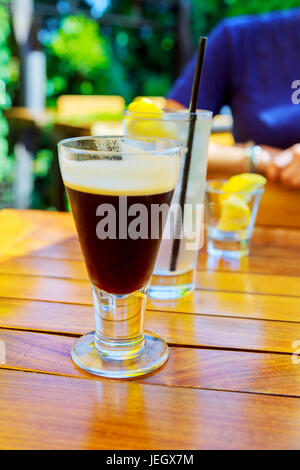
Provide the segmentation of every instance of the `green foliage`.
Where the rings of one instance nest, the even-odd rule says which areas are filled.
[[[222,20],[227,13],[228,9],[228,3],[224,0],[191,0],[191,8],[192,14],[191,18],[192,26],[192,34],[195,41],[197,43],[200,35],[204,35],[208,34],[211,30],[218,22]]]
[[[225,17],[228,17],[240,15],[257,14],[271,11],[282,10],[296,7],[300,7],[300,0],[248,0],[250,1],[240,0],[191,0],[192,14],[191,19],[193,39],[197,42],[200,34],[208,34],[211,30],[220,21]]]
[[[41,178],[46,177],[50,168],[52,162],[53,156],[53,152],[49,149],[40,149],[37,153],[34,160],[33,165],[33,169],[35,177],[37,177]]]
[[[170,88],[171,86],[171,79],[170,74],[166,73],[162,73],[164,74],[148,74],[145,80],[143,87],[143,95],[148,96],[165,96]]]
[[[12,64],[11,53],[9,47],[8,40],[10,33],[9,15],[5,7],[0,5],[0,81],[2,85],[3,92],[7,84],[8,86],[13,79],[12,76],[12,69],[11,65]],[[0,184],[12,182],[14,167],[14,159],[7,153],[9,153],[7,137],[9,130],[7,121],[2,113],[1,108],[6,108],[10,106],[10,97],[6,92],[2,93],[5,102],[1,104],[0,109]],[[4,199],[6,203],[6,193],[1,194],[2,202],[0,199],[0,207],[3,200]]]
[[[233,16],[240,15],[261,13],[271,11],[282,10],[296,7],[300,7],[300,0],[263,0],[265,1],[257,0],[253,0],[246,2],[243,0],[227,0],[228,8],[227,16]]]
[[[109,56],[107,40],[100,35],[100,29],[97,23],[83,16],[71,16],[65,18],[62,22],[60,27],[51,40],[49,47],[50,52],[55,55],[58,59],[63,60],[67,62],[71,71],[76,72],[85,77],[93,76],[96,70],[105,69],[109,67]]]
[[[114,56],[108,39],[101,35],[100,28],[97,22],[84,16],[70,16],[63,19],[59,27],[46,47],[48,59],[48,80],[47,87],[48,103],[54,105],[58,96],[63,93],[73,94],[121,94],[127,97],[129,92],[129,84],[124,69]]]
[[[116,24],[99,27],[97,21],[82,15],[68,16],[62,19],[58,29],[46,43],[48,70],[48,82],[47,87],[48,105],[55,105],[57,96],[64,93],[99,94],[121,94],[128,103],[134,96],[144,94],[165,95],[170,87],[177,69],[174,53],[176,45],[176,18],[172,4],[164,1],[150,2],[142,2],[138,8],[132,0],[111,0],[108,13],[114,13],[120,20],[120,25]],[[122,26],[122,18],[134,21],[142,16],[145,20],[137,23],[136,27]]]

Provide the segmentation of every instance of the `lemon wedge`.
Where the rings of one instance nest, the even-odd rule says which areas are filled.
[[[172,122],[164,121],[161,119],[163,115],[163,111],[148,98],[143,98],[132,102],[128,107],[129,115],[125,116],[125,120],[126,130],[129,135],[141,137],[162,138],[176,139],[177,137],[176,129]]]
[[[249,207],[243,198],[237,195],[232,194],[222,201],[221,217],[218,223],[217,228],[222,231],[236,231],[241,230],[248,227],[250,220],[251,216],[251,212]]]
[[[145,113],[144,117],[147,117],[148,114],[159,114],[159,115],[163,114],[162,110],[149,99],[147,98],[141,98],[138,100],[134,101],[128,106],[128,110],[132,113],[141,113]]]
[[[258,174],[250,173],[242,173],[244,174],[233,175],[229,180],[225,182],[221,189],[223,192],[231,194],[241,192],[251,192],[263,187],[267,180],[262,176]],[[220,197],[221,202],[228,198],[229,196],[223,193]]]

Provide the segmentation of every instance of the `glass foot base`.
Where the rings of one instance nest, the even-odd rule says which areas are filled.
[[[186,273],[170,275],[153,275],[152,278],[151,285],[149,290],[148,297],[158,300],[174,300],[179,299],[191,293],[194,289],[194,269]]]
[[[94,344],[95,332],[91,332],[79,338],[72,346],[71,355],[74,362],[78,367],[92,374],[109,378],[127,378],[140,376],[151,372],[159,368],[167,361],[169,353],[167,344],[158,336],[149,332],[145,332],[144,336],[145,340],[145,345],[141,353],[133,358],[124,360],[111,359],[106,355],[100,353]]]
[[[249,253],[249,244],[248,240],[238,241],[226,241],[214,240],[210,239],[207,243],[207,252],[210,256],[214,256],[226,258],[231,258],[238,259],[248,255]]]

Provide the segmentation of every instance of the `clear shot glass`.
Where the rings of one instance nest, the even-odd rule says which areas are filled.
[[[249,250],[250,242],[254,227],[257,213],[262,195],[264,191],[263,187],[255,190],[242,192],[227,192],[222,190],[225,181],[221,180],[212,180],[207,182],[205,194],[205,213],[207,244],[207,251],[209,255],[223,257],[236,258],[240,258],[249,254]]]
[[[161,366],[168,359],[168,347],[160,337],[150,332],[144,332],[144,317],[147,294],[160,244],[165,222],[159,215],[160,205],[169,208],[180,169],[181,145],[174,141],[143,138],[111,137],[87,137],[68,139],[58,143],[60,167],[92,288],[96,327],[95,331],[81,337],[73,345],[71,355],[75,364],[86,371],[102,376],[118,378],[129,378],[150,372]]]
[[[204,206],[204,196],[207,166],[208,148],[211,126],[212,115],[210,111],[201,110],[191,114],[187,110],[173,111],[164,111],[160,114],[151,114],[126,111],[123,118],[124,131],[126,135],[174,139],[183,145],[184,151],[182,156],[180,173],[174,195],[170,212],[151,283],[149,294],[151,298],[161,300],[176,300],[192,292],[195,284],[195,276],[198,254],[203,238],[202,230],[203,226],[202,218]],[[195,121],[194,135],[183,209],[179,207],[184,183],[184,171],[186,164],[187,149],[191,120]],[[172,230],[172,226],[176,226],[177,230]],[[182,230],[177,229],[179,224]]]

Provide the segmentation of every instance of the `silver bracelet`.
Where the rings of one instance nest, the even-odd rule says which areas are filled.
[[[248,160],[249,168],[249,172],[251,173],[255,173],[260,160],[259,161],[259,157],[262,151],[262,149],[259,145],[255,145],[253,142],[249,142],[245,149],[245,154]]]

